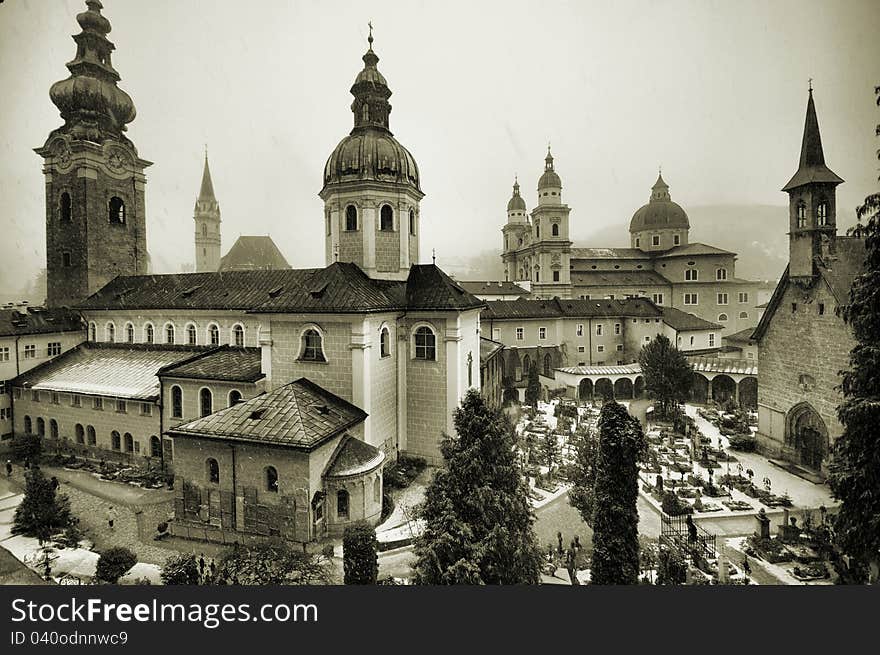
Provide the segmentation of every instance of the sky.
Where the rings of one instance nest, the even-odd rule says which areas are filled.
[[[199,189],[205,145],[222,214],[223,252],[242,234],[270,234],[293,267],[323,266],[322,173],[327,157],[352,126],[350,85],[363,65],[368,22],[372,20],[378,64],[392,91],[390,129],[418,161],[423,187],[421,249],[423,261],[435,250],[438,263],[497,249],[515,174],[530,208],[549,141],[566,202],[571,208],[571,234],[577,245],[610,245],[589,242],[591,232],[618,223],[623,234],[634,211],[646,202],[660,166],[674,200],[684,207],[727,204],[780,206],[779,239],[785,240],[787,196],[779,191],[797,169],[809,78],[812,80],[827,164],[847,182],[838,188],[838,225],[854,223],[854,207],[878,187],[875,128],[880,119],[872,89],[880,82],[880,3],[875,0],[724,1],[653,1],[343,2],[276,0],[102,0],[116,46],[112,61],[138,111],[126,134],[153,166],[147,169],[148,246],[157,272],[175,272],[194,261],[192,209]],[[64,64],[75,57],[76,14],[86,9],[82,0],[7,0],[0,5],[0,89],[4,111],[0,135],[0,289],[22,286],[45,265],[45,201],[41,159],[33,152],[62,121],[47,95],[51,84],[69,76]]]

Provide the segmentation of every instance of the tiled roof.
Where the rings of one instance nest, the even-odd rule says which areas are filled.
[[[708,321],[690,313],[671,307],[660,307],[663,317],[665,323],[671,327],[678,331],[685,331],[715,329],[723,329],[722,325]]]
[[[657,272],[651,271],[626,271],[622,270],[612,271],[575,271],[571,272],[572,284],[587,286],[645,286],[654,287],[659,285],[670,286],[671,282]]]
[[[264,377],[261,368],[261,348],[238,348],[225,345],[191,359],[165,367],[158,372],[161,377],[167,377],[225,381],[254,382]]]
[[[686,245],[674,247],[657,255],[657,258],[667,258],[696,255],[717,254],[734,255],[735,253],[702,243],[693,242]]]
[[[637,248],[621,248],[613,247],[611,248],[572,248],[570,252],[570,260],[573,262],[578,259],[637,259],[650,260],[650,254]]]
[[[641,373],[641,367],[637,362],[632,364],[612,366],[576,366],[557,369],[561,372],[576,375],[628,375]]]
[[[476,296],[487,295],[518,295],[525,296],[529,294],[527,290],[510,281],[459,281],[458,284],[466,291]]]
[[[97,395],[142,400],[158,399],[159,391],[158,369],[195,357],[204,352],[205,348],[181,346],[156,346],[140,344],[112,344],[84,343],[54,359],[24,373],[13,380],[12,385],[18,387],[87,395]]]
[[[481,336],[480,341],[480,361],[481,365],[485,364],[493,356],[504,348],[504,344]]]
[[[221,258],[218,269],[220,271],[251,270],[275,270],[290,269],[291,267],[270,236],[240,236],[226,254]]]
[[[85,330],[81,317],[77,312],[63,308],[57,308],[49,309],[41,307],[20,308],[0,309],[0,337],[11,336],[81,331]]]
[[[620,316],[645,317],[657,317],[661,315],[660,309],[645,297],[621,300],[593,299],[589,300],[575,299],[532,300],[520,299],[513,301],[486,301],[487,308],[481,313],[482,320],[521,318],[586,317],[616,317]]]
[[[695,372],[703,372],[726,373],[748,375],[758,375],[758,363],[754,360],[749,360],[728,358],[712,357],[689,357],[688,359],[691,364]]]
[[[310,450],[332,437],[362,422],[368,416],[364,411],[305,378],[301,378],[270,392],[171,429],[170,434],[214,439],[251,442]]]
[[[739,342],[748,342],[752,341],[752,336],[756,328],[752,327],[740,331],[730,335],[725,336],[724,339],[728,341]]]
[[[323,473],[322,478],[344,478],[363,474],[376,469],[382,464],[385,458],[385,454],[373,446],[346,433],[342,438]]]
[[[485,302],[469,293],[434,264],[419,264],[411,266],[406,285],[406,310],[464,309],[471,309],[485,306]]]

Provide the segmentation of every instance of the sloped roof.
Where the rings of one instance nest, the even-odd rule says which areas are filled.
[[[481,315],[482,320],[499,319],[561,317],[616,317],[621,316],[634,317],[658,317],[663,314],[654,303],[644,297],[620,300],[610,300],[555,299],[549,300],[529,299],[518,299],[514,301],[487,301],[486,306]]]
[[[365,474],[378,468],[385,459],[385,454],[377,448],[346,433],[342,438],[323,473],[322,478],[343,478]]]
[[[641,367],[637,362],[625,365],[607,366],[578,366],[555,369],[565,373],[576,375],[624,375],[637,374],[641,373]]]
[[[752,327],[740,331],[730,335],[725,336],[724,339],[728,341],[737,342],[747,343],[753,340],[752,336],[756,328]]]
[[[670,286],[670,281],[655,271],[627,271],[623,270],[607,271],[571,271],[572,284],[591,286],[655,286],[659,285]]]
[[[726,373],[748,375],[758,375],[758,365],[755,360],[712,357],[701,357],[688,357],[688,360],[691,364],[695,372],[703,372]]]
[[[798,170],[782,190],[788,191],[803,185],[813,183],[824,183],[839,184],[844,181],[826,166],[812,90],[810,88]]]
[[[670,249],[656,255],[658,259],[684,256],[715,254],[736,255],[736,253],[719,248],[710,245],[697,242],[691,242],[686,245],[676,246]]]
[[[178,346],[157,346],[142,344],[111,344],[86,342],[50,361],[31,369],[13,380],[13,386],[34,389],[88,395],[97,395],[147,401],[158,399],[159,391],[158,371],[164,367],[193,358],[206,351],[206,347]]]
[[[570,255],[570,260],[573,262],[578,259],[642,259],[646,260],[650,259],[650,255],[640,249],[634,248],[622,248],[614,247],[610,248],[592,247],[586,248],[571,248]]]
[[[480,341],[480,364],[483,365],[504,348],[504,344],[481,336]]]
[[[270,236],[240,236],[225,255],[221,258],[218,269],[220,271],[251,270],[277,270],[290,269],[291,267]]]
[[[485,302],[472,295],[434,264],[418,264],[411,266],[406,285],[406,306],[407,310],[464,309],[471,309],[485,306]]]
[[[213,185],[208,163],[207,152],[205,156],[203,174],[198,201],[205,201],[216,202]]]
[[[686,331],[716,329],[723,329],[722,325],[705,320],[691,313],[685,312],[676,308],[663,306],[659,308],[661,312],[665,323],[677,331]]]
[[[459,281],[458,284],[466,291],[476,296],[485,295],[518,295],[525,296],[529,294],[527,290],[510,281]]]
[[[261,348],[237,348],[229,345],[225,345],[191,359],[164,367],[159,372],[160,377],[164,377],[241,382],[254,382],[265,377],[261,370]]]
[[[368,416],[364,411],[305,378],[301,378],[279,388],[169,430],[169,434],[184,436],[258,443],[269,445],[311,450],[329,439],[362,422]]]
[[[11,336],[67,332],[84,331],[85,327],[78,312],[64,308],[27,307],[23,308],[0,309],[0,337]]]

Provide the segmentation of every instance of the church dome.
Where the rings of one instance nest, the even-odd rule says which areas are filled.
[[[538,190],[549,188],[561,188],[562,186],[561,179],[554,169],[553,158],[548,146],[548,152],[545,161],[545,171],[539,179],[538,186]]]
[[[629,229],[630,233],[640,232],[646,230],[671,229],[689,229],[689,219],[683,208],[671,200],[668,190],[668,186],[663,180],[661,174],[652,189],[652,194],[648,203],[637,210],[632,217]]]
[[[507,211],[521,211],[525,212],[527,208],[524,200],[520,194],[520,186],[517,180],[513,187],[513,194],[507,205]]]

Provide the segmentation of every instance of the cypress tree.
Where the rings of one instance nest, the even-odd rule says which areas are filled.
[[[343,537],[343,558],[344,580],[345,585],[368,584],[376,584],[378,573],[378,559],[377,552],[378,544],[375,529],[365,522],[359,522],[346,528]]]
[[[537,403],[540,395],[540,386],[538,370],[536,362],[532,362],[528,374],[527,386],[525,392],[525,404],[530,406],[537,407]]]
[[[415,583],[420,584],[534,584],[538,582],[542,557],[533,528],[534,516],[523,475],[514,452],[514,437],[510,424],[499,410],[490,408],[476,390],[470,389],[454,413],[455,436],[444,436],[440,448],[445,461],[428,488],[420,516],[425,522],[424,532],[415,540]]]
[[[686,401],[692,385],[693,379],[692,367],[683,353],[674,346],[666,336],[658,334],[652,341],[644,346],[640,352],[638,360],[644,377],[646,392],[660,403],[662,416],[670,417],[674,414],[673,410],[677,405]]]

